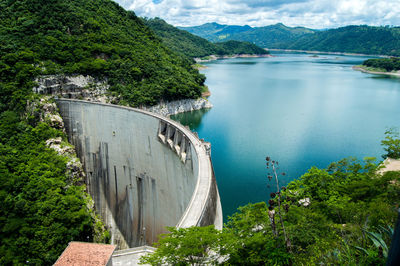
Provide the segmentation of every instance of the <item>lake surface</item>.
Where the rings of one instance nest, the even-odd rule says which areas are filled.
[[[379,162],[384,151],[380,145],[387,127],[400,127],[400,79],[367,74],[352,70],[352,66],[361,63],[366,57],[327,55],[312,56],[305,54],[276,54],[270,58],[247,58],[219,60],[207,64],[208,68],[202,71],[207,77],[206,83],[212,94],[209,98],[214,107],[207,111],[203,110],[178,115],[173,118],[190,127],[212,145],[212,159],[225,218],[235,212],[238,207],[248,203],[268,200],[270,192],[274,191],[274,182],[268,182],[265,165],[265,157],[270,155],[273,160],[279,161],[280,170],[287,174],[280,181],[283,186],[292,180],[299,177],[313,166],[324,168],[331,162],[350,156],[354,156],[360,159],[368,156],[377,157]]]

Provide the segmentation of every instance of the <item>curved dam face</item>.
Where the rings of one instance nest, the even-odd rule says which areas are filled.
[[[222,211],[217,187],[209,154],[210,148],[208,144],[201,141],[189,130],[177,123],[159,115],[132,108],[76,100],[58,99],[57,103],[64,121],[70,142],[74,145],[84,167],[88,189],[95,202],[95,208],[111,232],[112,242],[120,249],[150,244],[156,241],[159,234],[166,232],[166,226],[185,227],[215,224],[217,228],[222,228]]]

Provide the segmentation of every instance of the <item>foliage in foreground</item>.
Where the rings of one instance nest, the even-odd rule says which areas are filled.
[[[172,229],[172,234],[163,236],[158,245],[159,249],[153,254],[147,256],[142,261],[156,266],[159,262],[170,262],[165,258],[174,257],[179,259],[172,264],[189,265],[207,260],[213,264],[238,265],[315,265],[320,264],[349,265],[384,265],[387,254],[387,248],[390,244],[390,233],[397,216],[396,208],[400,205],[400,172],[389,172],[381,176],[376,174],[377,167],[369,158],[363,163],[350,158],[333,163],[325,169],[312,168],[300,178],[291,182],[281,193],[284,224],[291,241],[291,251],[287,251],[281,225],[276,223],[277,236],[273,233],[269,213],[277,203],[277,196],[273,194],[268,206],[264,202],[243,206],[230,218],[221,233],[211,228]],[[308,199],[311,204],[304,204],[304,199]],[[201,242],[196,240],[201,235]]]
[[[21,120],[17,112],[7,111],[0,114],[0,181],[1,185],[0,192],[0,265],[21,265],[25,264],[44,265],[52,265],[71,240],[84,241],[93,241],[95,233],[95,222],[87,206],[89,197],[85,195],[84,186],[75,183],[66,176],[66,158],[58,155],[46,146],[45,140],[56,137],[65,137],[61,131],[54,129],[42,122],[32,126]]]

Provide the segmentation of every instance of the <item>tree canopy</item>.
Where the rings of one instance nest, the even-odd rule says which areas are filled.
[[[400,58],[393,57],[391,58],[387,58],[371,59],[365,60],[362,65],[379,71],[388,72],[396,71],[400,70]]]
[[[49,1],[29,0],[21,0],[15,1],[1,0],[0,5],[1,12],[0,17],[0,76],[2,80],[27,82],[35,75],[44,74],[86,74],[106,79],[111,86],[111,91],[123,103],[135,106],[146,104],[155,104],[161,100],[171,100],[185,98],[195,98],[200,96],[205,77],[191,67],[192,62],[180,56],[163,45],[161,40],[131,11],[126,11],[112,0],[74,0],[70,1],[54,0]],[[17,86],[13,91],[21,90],[21,86]],[[16,71],[20,74],[15,81]],[[27,94],[27,89],[21,94]]]
[[[171,234],[163,237],[157,245],[160,250],[148,256],[142,261],[156,265],[171,255],[177,254],[174,264],[191,265],[186,258],[191,257],[210,261],[214,264],[231,265],[385,265],[394,225],[397,217],[397,209],[400,203],[400,172],[388,172],[382,175],[377,173],[377,166],[371,158],[361,162],[352,157],[330,164],[326,169],[312,168],[298,179],[291,182],[286,188],[282,188],[279,193],[272,193],[267,204],[263,202],[248,205],[239,208],[237,213],[230,217],[221,232],[209,228],[203,229],[173,229]],[[291,248],[287,248],[281,223],[275,222],[279,199],[287,237],[291,240]],[[201,254],[191,248],[175,249],[174,246],[185,247],[190,244],[191,247],[203,246]],[[197,241],[199,232],[203,232],[201,241]]]

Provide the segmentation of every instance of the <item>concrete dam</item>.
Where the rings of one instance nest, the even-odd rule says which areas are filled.
[[[64,121],[69,140],[75,147],[84,167],[87,187],[94,201],[96,210],[111,232],[111,243],[122,249],[151,244],[156,241],[159,234],[166,232],[166,226],[182,228],[193,226],[202,226],[214,224],[218,228],[222,228],[222,212],[218,190],[210,158],[210,145],[202,141],[188,129],[178,123],[159,115],[137,109],[113,105],[66,99],[58,99],[57,103]]]

